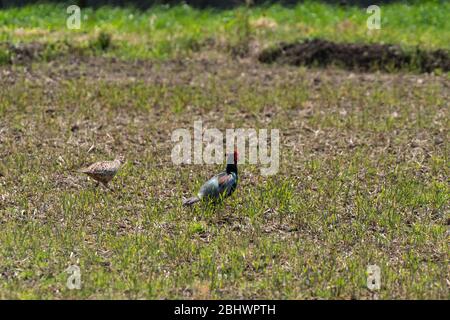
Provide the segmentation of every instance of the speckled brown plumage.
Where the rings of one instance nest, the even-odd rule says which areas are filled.
[[[79,170],[79,172],[86,174],[93,179],[104,184],[106,186],[113,178],[115,176],[124,160],[123,157],[120,156],[113,161],[103,161],[97,162],[85,168]]]

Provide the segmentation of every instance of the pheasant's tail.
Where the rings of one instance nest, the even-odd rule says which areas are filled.
[[[200,201],[201,200],[197,197],[192,197],[183,201],[183,206],[190,206]]]

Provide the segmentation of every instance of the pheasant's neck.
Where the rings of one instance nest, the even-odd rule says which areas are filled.
[[[227,174],[234,173],[237,175],[238,173],[237,169],[237,165],[235,164],[227,164],[226,168],[226,172]]]

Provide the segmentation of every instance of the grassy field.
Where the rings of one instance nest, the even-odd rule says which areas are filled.
[[[72,47],[89,52],[99,47],[98,38],[101,33],[113,42],[107,54],[111,56],[129,59],[148,58],[166,59],[194,54],[205,47],[228,49],[249,42],[258,47],[268,47],[280,41],[293,41],[309,38],[318,37],[337,41],[360,42],[379,42],[400,44],[405,47],[418,46],[429,49],[442,48],[450,49],[450,22],[447,16],[450,9],[450,3],[446,1],[418,1],[417,5],[394,4],[381,6],[382,30],[367,30],[366,20],[370,15],[363,8],[334,6],[313,2],[308,2],[289,8],[278,5],[230,10],[200,10],[185,6],[168,7],[160,6],[143,12],[135,9],[123,9],[104,7],[97,9],[82,9],[81,29],[77,30],[66,29],[67,5],[37,5],[0,11],[0,41],[17,42],[36,41],[46,45],[45,58],[73,51]]]
[[[110,47],[87,54],[53,54],[21,64],[0,65],[0,298],[29,299],[169,298],[396,299],[450,299],[449,228],[449,118],[450,80],[447,74],[359,73],[330,68],[323,69],[260,64],[254,56],[235,58],[226,49],[247,40],[260,46],[312,36],[349,41],[381,41],[434,48],[448,48],[450,27],[444,13],[449,4],[426,3],[410,7],[397,4],[382,7],[387,24],[373,34],[366,34],[364,10],[306,3],[290,10],[277,6],[226,11],[201,11],[186,7],[156,8],[149,11],[104,8],[94,11],[89,9],[85,27],[76,32],[65,29],[65,7],[45,5],[0,11],[0,39],[16,43],[40,43],[60,51],[60,44],[75,41],[77,47],[92,48],[101,30],[112,36]],[[265,178],[256,165],[241,164],[239,187],[233,196],[217,206],[182,207],[182,198],[193,195],[203,182],[223,167],[212,165],[174,165],[171,161],[171,133],[178,128],[192,129],[194,120],[201,119],[206,128],[230,128],[281,129],[280,173]],[[112,183],[112,191],[98,186],[75,170],[95,161],[113,158],[121,152],[127,162]],[[373,292],[366,288],[367,268],[371,263],[381,267],[381,290]],[[78,265],[81,271],[82,290],[68,290],[66,267]]]

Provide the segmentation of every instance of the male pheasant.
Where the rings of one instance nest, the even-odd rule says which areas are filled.
[[[192,205],[200,201],[210,201],[215,202],[220,199],[230,196],[235,190],[237,186],[238,180],[238,173],[237,166],[238,154],[235,150],[234,153],[228,155],[227,159],[227,163],[226,170],[214,176],[205,183],[201,187],[196,197],[192,197],[184,201],[182,205],[188,206]]]
[[[90,177],[98,182],[101,182],[105,187],[111,181],[118,171],[120,167],[124,162],[123,156],[118,156],[115,160],[111,161],[103,161],[97,162],[85,168],[80,169],[78,172],[86,174]]]

